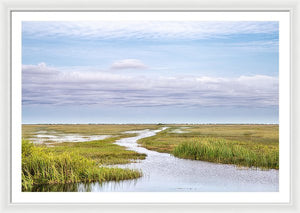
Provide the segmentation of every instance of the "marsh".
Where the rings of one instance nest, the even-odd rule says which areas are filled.
[[[110,171],[106,179],[102,176],[92,175],[88,178],[80,178],[84,172],[84,164],[78,179],[65,177],[56,182],[46,181],[47,175],[43,177],[44,182],[40,183],[41,177],[33,178],[33,185],[24,191],[141,191],[145,192],[158,191],[169,191],[173,192],[180,191],[216,192],[231,191],[279,191],[279,171],[277,165],[279,160],[278,156],[278,125],[155,125],[23,125],[23,138],[36,138],[41,132],[46,135],[74,134],[92,138],[96,135],[111,135],[107,137],[92,141],[74,142],[70,140],[65,142],[57,141],[52,141],[52,146],[47,146],[47,142],[33,145],[42,149],[44,153],[53,156],[69,155],[76,156],[81,160],[85,159],[92,163],[94,168],[100,168],[104,171]],[[191,142],[200,145],[197,149],[201,149],[201,141],[205,144],[208,137],[215,139],[210,142],[229,149],[234,156],[238,156],[239,161],[228,160],[225,164],[223,158],[215,154],[205,160],[200,159],[192,160],[189,152],[184,156],[177,155],[177,148]],[[267,156],[270,151],[275,158],[264,158],[263,161],[276,161],[272,163],[261,164],[257,163],[261,156]],[[245,156],[249,157],[249,153],[258,158],[248,162],[254,162],[254,165],[243,164]],[[247,155],[237,155],[237,151],[246,152]],[[115,176],[114,172],[121,174]],[[233,156],[227,156],[229,160]],[[91,166],[87,171],[91,172]],[[217,153],[222,154],[219,149]],[[51,167],[56,165],[48,165]],[[69,168],[72,170],[77,168]]]

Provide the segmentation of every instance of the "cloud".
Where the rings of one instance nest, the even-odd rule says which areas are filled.
[[[117,69],[115,70],[124,69],[145,69],[148,67],[139,60],[135,59],[123,59],[125,60],[120,60],[113,63],[111,67],[111,69]]]
[[[265,40],[261,41],[257,40],[256,41],[240,42],[231,43],[231,42],[219,44],[221,46],[230,48],[236,50],[244,50],[248,52],[260,52],[267,51],[278,52],[279,50],[279,46],[278,39],[273,39],[269,40]],[[217,43],[216,45],[218,45]]]
[[[24,65],[23,64],[22,69],[27,71],[22,74],[26,76],[22,76],[24,77],[37,78],[53,76],[57,76],[58,73],[59,75],[59,71],[56,69],[50,68],[52,67],[47,67],[45,63],[40,63],[37,65]]]
[[[239,34],[278,34],[279,28],[278,22],[264,21],[260,21],[256,22],[252,21],[237,21],[233,22],[229,21],[139,21],[105,21],[99,22],[95,21],[85,22],[55,22],[47,21],[39,22],[35,21],[33,22],[27,21],[22,23],[22,29],[23,35],[33,38],[42,37],[68,37],[82,39],[148,39],[152,40],[163,39],[202,39],[226,37]]]
[[[107,72],[100,72],[81,71],[64,71],[54,67],[49,67],[42,63],[38,65],[23,65],[22,70],[22,97],[23,105],[83,105],[88,106],[93,105],[114,107],[112,106],[125,107],[160,107],[164,106],[181,107],[197,107],[201,106],[210,107],[217,106],[221,107],[230,106],[263,107],[278,106],[278,78],[264,75],[242,76],[235,78],[216,78],[205,76],[171,76],[167,77],[143,76],[135,76],[123,75]]]

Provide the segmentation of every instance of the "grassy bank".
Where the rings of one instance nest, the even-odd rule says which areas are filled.
[[[192,141],[183,143],[178,145],[173,151],[174,156],[181,158],[214,162],[228,164],[233,164],[241,166],[252,167],[268,168],[279,169],[279,156],[278,149],[264,145],[256,145],[248,146],[243,143],[236,141],[231,141],[222,139],[210,138],[203,138],[201,139],[195,139]]]
[[[62,184],[99,181],[100,182],[114,180],[121,180],[137,178],[142,175],[140,171],[125,169],[104,167],[105,165],[120,164],[128,163],[140,159],[144,159],[146,155],[127,150],[123,147],[113,143],[120,138],[134,136],[134,134],[123,134],[124,131],[143,129],[154,129],[156,125],[22,125],[23,137],[28,139],[22,141],[22,191],[31,191],[32,187],[37,185]],[[49,134],[53,135],[66,134],[97,135],[108,134],[113,136],[103,140],[98,140],[86,142],[78,142],[52,143],[50,148],[41,144],[34,145],[27,140],[34,136],[43,130],[43,134]]]
[[[152,137],[142,139],[138,141],[143,147],[160,152],[166,152],[181,158],[200,160],[219,163],[233,164],[241,166],[252,167],[279,169],[279,152],[278,125],[186,125],[187,129],[180,128],[184,126],[176,125],[172,125],[170,128]],[[179,129],[182,133],[176,133]]]
[[[37,147],[28,141],[24,140],[22,142],[22,191],[30,191],[33,185],[47,184],[68,183],[101,181],[118,180],[123,180],[141,177],[141,172],[127,169],[113,168],[99,167],[99,165],[96,161],[86,157],[78,152],[74,152],[69,150],[64,152],[57,152],[45,147]]]
[[[76,153],[82,156],[95,161],[98,164],[104,165],[123,164],[131,162],[135,160],[145,159],[146,155],[142,154],[132,151],[128,150],[124,147],[114,144],[115,141],[121,138],[133,136],[133,134],[127,134],[120,136],[97,141],[83,142],[74,142],[58,143],[53,145],[53,147],[46,148],[53,153],[59,154],[67,152],[70,153]]]

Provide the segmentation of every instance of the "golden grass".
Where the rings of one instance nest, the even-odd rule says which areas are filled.
[[[119,124],[121,125],[115,124],[39,124],[31,125],[22,124],[22,137],[26,139],[30,138],[36,134],[40,131],[44,131],[49,132],[54,135],[57,134],[78,134],[90,136],[91,135],[118,135],[125,131],[137,130],[150,129],[157,129],[158,125],[145,124],[139,125],[141,124]]]

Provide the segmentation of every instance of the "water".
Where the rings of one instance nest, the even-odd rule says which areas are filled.
[[[217,164],[208,162],[180,159],[166,153],[160,153],[141,147],[137,144],[137,140],[154,135],[165,128],[158,130],[153,130],[131,131],[131,133],[138,133],[137,137],[124,138],[116,141],[116,144],[127,147],[129,149],[141,153],[147,154],[146,159],[139,162],[123,165],[117,165],[117,167],[135,169],[140,169],[143,173],[143,177],[135,180],[129,180],[117,182],[98,183],[88,184],[78,184],[78,191],[120,191],[133,192],[131,191],[148,192],[162,191],[167,192],[185,191],[212,192],[234,192],[241,191],[245,192],[256,191],[260,192],[265,191],[271,192],[279,190],[279,174],[278,170],[273,170],[263,171],[259,169],[242,169],[232,165]]]
[[[107,138],[112,137],[112,135],[99,135],[85,136],[77,134],[60,134],[52,135],[45,131],[39,131],[37,135],[34,136],[36,137],[29,139],[34,142],[32,143],[38,144],[42,144],[46,145],[50,147],[53,146],[51,145],[57,143],[70,142],[86,142],[96,140],[103,140]],[[56,132],[51,132],[54,133]]]
[[[137,140],[155,135],[156,133],[165,129],[153,130],[131,131],[127,133],[135,133],[139,134],[135,137],[124,138],[116,141],[116,144],[127,147],[127,149],[146,154],[146,159],[139,162],[123,165],[116,165],[115,167],[135,169],[140,169],[143,173],[143,177],[133,180],[120,181],[118,182],[113,181],[101,183],[57,185],[55,191],[76,191],[83,192],[87,191],[98,192],[111,191],[120,192],[241,192],[273,192],[279,190],[279,174],[278,170],[271,170],[265,171],[258,169],[242,169],[232,165],[218,164],[200,161],[196,161],[177,158],[167,153],[160,153],[141,147],[137,144]],[[48,185],[40,191],[47,191],[51,190]]]

